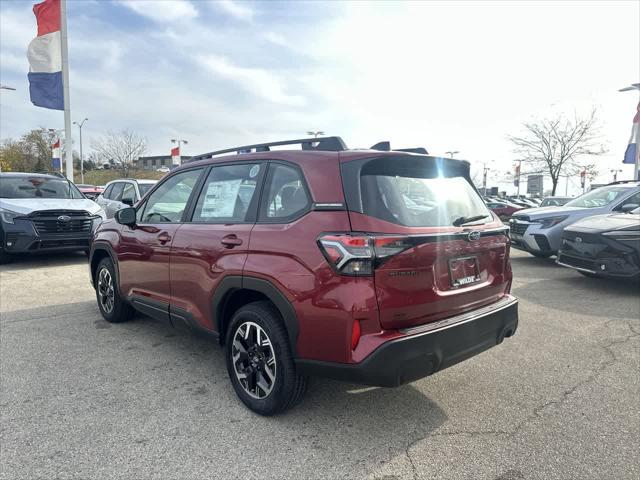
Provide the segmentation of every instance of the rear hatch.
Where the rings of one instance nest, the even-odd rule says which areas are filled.
[[[497,301],[509,292],[511,280],[508,229],[495,219],[471,184],[467,162],[420,155],[392,155],[342,163],[343,182],[352,229],[352,236],[362,235],[369,239],[373,259],[371,273],[374,279],[381,324],[385,328],[407,328],[463,313]]]

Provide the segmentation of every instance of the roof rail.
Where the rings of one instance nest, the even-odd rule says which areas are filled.
[[[376,144],[371,147],[370,146],[370,150],[385,151],[394,151],[412,153],[427,155],[428,151],[424,147],[420,147],[400,149],[391,149],[390,142],[388,141],[384,141]]]
[[[632,180],[620,180],[613,182],[608,183],[607,185],[625,184],[628,183],[636,183],[640,182],[640,180],[636,180],[630,179]]]
[[[311,138],[273,142],[242,146],[221,150],[215,151],[193,156],[187,161],[189,162],[211,158],[214,156],[229,153],[235,153],[239,154],[257,152],[263,152],[270,151],[270,147],[289,145],[302,145],[302,150],[323,151],[330,151],[334,152],[345,151],[347,148],[343,140],[336,135],[331,137]]]

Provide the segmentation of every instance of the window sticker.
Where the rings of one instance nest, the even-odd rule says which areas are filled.
[[[236,180],[229,180],[213,182],[209,183],[202,207],[201,218],[229,218],[233,217],[235,207],[242,179]]]
[[[260,168],[260,166],[258,165],[254,165],[250,170],[249,174],[250,178],[253,178],[257,176],[259,172]]]

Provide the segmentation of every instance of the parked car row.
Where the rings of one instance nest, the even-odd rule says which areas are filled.
[[[637,211],[640,206],[640,181],[620,181],[598,188],[569,201],[562,206],[545,207],[523,210],[514,213],[510,222],[511,235],[513,247],[528,252],[537,257],[549,257],[556,254],[558,263],[592,276],[628,277],[640,277],[640,216]]]

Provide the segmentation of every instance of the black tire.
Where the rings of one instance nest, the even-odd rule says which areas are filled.
[[[263,301],[248,304],[237,311],[232,318],[226,333],[225,352],[228,374],[234,389],[241,401],[251,410],[261,415],[267,416],[280,413],[292,407],[300,401],[306,389],[307,379],[297,373],[289,343],[289,339],[280,314],[270,302]],[[263,334],[267,335],[268,345],[259,342]],[[234,343],[237,334],[243,337],[241,343]],[[268,392],[258,384],[269,387]],[[241,375],[246,375],[245,379],[241,380]],[[238,350],[238,345],[244,352]],[[240,374],[235,370],[241,370]],[[258,333],[261,328],[262,334]]]
[[[104,258],[99,263],[97,267],[94,282],[96,293],[96,297],[99,309],[103,317],[107,322],[114,323],[119,323],[127,321],[133,317],[134,309],[121,297],[118,286],[113,263],[110,258]]]
[[[600,275],[589,272],[588,272],[577,270],[578,272],[579,273],[584,276],[590,278],[599,279],[604,278],[600,276]]]
[[[554,254],[548,253],[530,252],[528,252],[532,255],[538,258],[548,258],[552,256]]]

